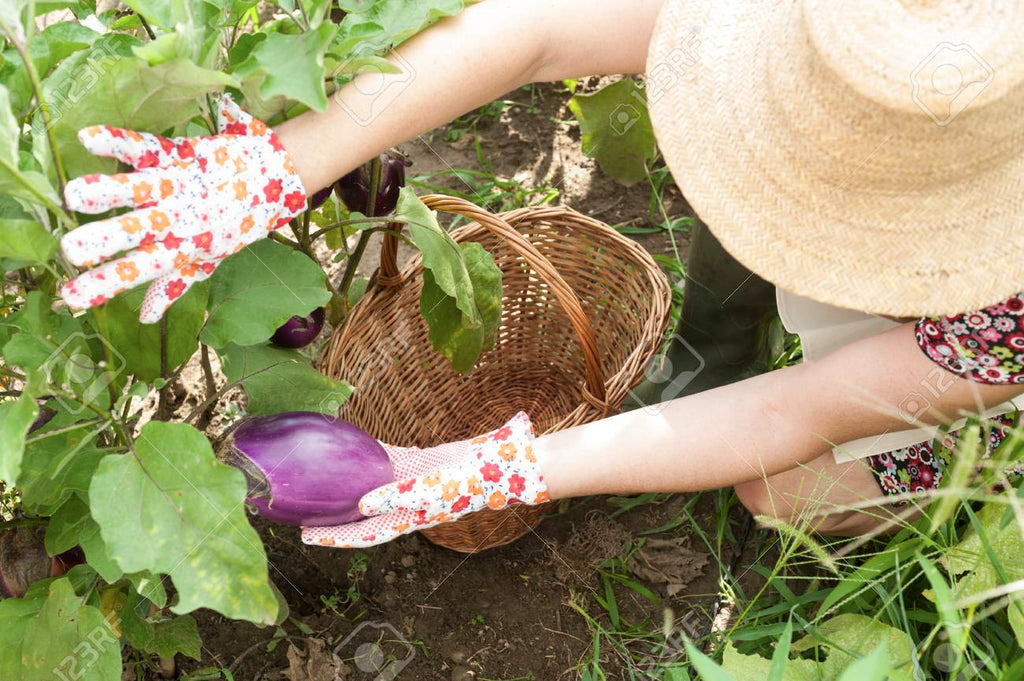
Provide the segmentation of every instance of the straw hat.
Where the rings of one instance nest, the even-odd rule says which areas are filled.
[[[661,150],[686,198],[731,254],[753,271],[782,288],[825,303],[880,314],[904,316],[961,312],[990,305],[1024,289],[1024,28],[1024,3],[1015,1],[867,0],[667,0],[658,20],[648,58],[647,97]]]

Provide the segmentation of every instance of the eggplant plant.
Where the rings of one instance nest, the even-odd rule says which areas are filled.
[[[124,655],[140,669],[164,670],[176,654],[199,659],[200,640],[193,612],[202,608],[265,626],[283,621],[288,607],[271,583],[266,553],[245,509],[246,500],[279,520],[306,522],[350,519],[360,491],[392,479],[386,456],[373,439],[331,419],[354,387],[316,372],[310,361],[326,320],[342,325],[364,282],[355,275],[367,241],[390,234],[423,252],[431,343],[458,371],[470,371],[498,322],[500,274],[488,254],[459,247],[404,182],[405,158],[390,152],[311,197],[310,208],[277,233],[226,258],[213,275],[184,294],[157,325],[138,323],[143,288],[128,291],[87,312],[71,313],[56,296],[58,286],[78,273],[59,253],[60,236],[99,217],[66,211],[61,192],[70,177],[123,170],[114,160],[90,155],[75,137],[80,128],[102,123],[170,136],[212,133],[211,103],[223,91],[272,126],[309,109],[324,110],[332,91],[364,68],[391,69],[383,54],[438,19],[460,11],[463,0],[280,0],[275,5],[254,0],[130,0],[130,10],[98,9],[95,0],[4,0],[0,5],[0,260],[5,277],[0,292],[0,659],[0,679],[120,679]],[[250,420],[233,431],[222,462],[203,426],[239,387]],[[277,443],[298,431],[318,434],[318,446],[284,469],[259,476]],[[302,464],[345,442],[335,473],[347,481],[334,490],[312,485]],[[187,365],[195,360],[203,369],[205,394],[196,408],[182,411],[174,389]],[[291,505],[282,485],[301,485],[308,507]],[[219,383],[212,367],[215,354],[227,380]],[[143,409],[148,397],[156,398],[155,413]]]

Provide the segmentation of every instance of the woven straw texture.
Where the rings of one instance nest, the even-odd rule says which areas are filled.
[[[648,57],[648,99],[659,144],[684,195],[731,254],[756,273],[785,289],[821,302],[873,313],[900,316],[962,312],[990,305],[1024,288],[1024,75],[1024,3],[995,1],[859,0],[839,3],[820,0],[668,0],[658,19]]]
[[[431,194],[422,199],[431,209],[463,215],[474,221],[451,232],[457,242],[477,241],[492,254],[503,275],[502,319],[496,346],[485,354],[468,377],[455,372],[429,344],[427,327],[418,308],[423,264],[417,256],[399,272],[394,262],[395,243],[384,243],[379,275],[320,357],[320,370],[330,376],[344,379],[356,386],[356,392],[342,407],[339,415],[387,443],[425,447],[478,435],[506,421],[520,409],[529,414],[538,434],[560,430],[615,414],[658,350],[669,320],[670,286],[661,270],[641,247],[602,223],[563,207],[525,208],[495,216],[461,199]],[[501,511],[481,511],[423,532],[431,541],[454,550],[471,553],[506,544],[525,534],[539,523],[548,506],[515,505]]]

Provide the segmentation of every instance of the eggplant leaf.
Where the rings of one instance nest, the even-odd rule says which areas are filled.
[[[10,400],[0,403],[0,481],[13,487],[19,479],[25,444],[25,437],[38,412],[36,401],[27,395],[23,395],[16,400]]]
[[[219,350],[223,369],[230,382],[241,381],[248,397],[248,413],[255,416],[290,411],[310,411],[336,415],[337,410],[354,390],[348,383],[332,379],[314,369],[299,352],[265,344],[257,346],[241,346],[230,344]]]
[[[262,102],[253,109],[257,115],[265,115],[266,110],[274,106],[269,103],[278,98],[300,102],[318,111],[327,110],[327,99],[324,83],[324,55],[338,28],[334,24],[324,23],[316,29],[298,34],[271,33],[254,45],[245,59],[233,67],[233,73],[242,79],[242,88],[250,105]]]
[[[454,369],[462,373],[469,373],[482,354],[493,347],[501,317],[502,275],[491,256],[479,243],[465,243],[460,245],[473,289],[474,302],[482,322],[475,325],[469,323],[464,313],[458,309],[455,299],[447,295],[437,284],[431,270],[424,270],[420,302],[421,313],[430,328],[428,336],[432,346],[449,360]]]
[[[61,578],[51,582],[46,600],[23,600],[13,599],[0,601],[0,620],[6,625],[0,628],[0,678],[24,681],[51,681],[56,678],[74,678],[79,681],[107,681],[121,676],[121,645],[100,609],[86,604],[77,596],[69,579]]]
[[[83,66],[82,72],[71,71],[64,76],[71,81],[61,81],[66,86],[65,99],[55,101],[51,115],[54,120],[54,131],[68,174],[74,176],[95,172],[110,173],[116,169],[116,161],[90,155],[76,138],[80,129],[91,125],[102,124],[158,133],[165,133],[199,113],[199,102],[202,95],[218,93],[227,86],[237,84],[232,76],[217,71],[202,68],[187,60],[177,59],[153,67],[133,56],[93,56],[101,47],[99,41],[90,50],[77,53],[63,63],[59,71],[67,71],[70,62],[80,60]]]
[[[257,534],[249,524],[244,511],[247,484],[241,472],[217,461],[206,437],[189,425],[151,422],[142,429],[133,455],[108,455],[100,463],[89,490],[90,508],[113,558],[124,572],[147,570],[170,575],[179,596],[171,611],[181,614],[206,606],[228,617],[266,624],[273,623],[278,611],[277,601],[269,585],[267,557]]]
[[[281,244],[266,239],[252,244],[224,261],[211,278],[211,288],[208,308],[210,313],[200,336],[202,342],[219,349],[229,344],[251,345],[265,342],[277,328],[294,315],[304,316],[330,299],[322,269],[307,257]]]
[[[648,162],[654,159],[657,153],[656,142],[643,91],[632,78],[625,78],[605,86],[593,94],[575,95],[569,103],[570,108],[579,121],[583,151],[589,157],[595,158],[603,171],[613,178],[626,185],[632,185],[646,177]]]
[[[105,304],[91,310],[97,326],[112,348],[117,348],[123,360],[124,370],[135,375],[143,381],[151,382],[161,376],[161,324],[142,324],[139,320],[139,312],[147,286],[141,286],[117,296]],[[198,336],[204,322],[209,288],[208,284],[204,282],[191,287],[165,314],[166,326],[166,368],[169,373],[191,357],[198,348]]]

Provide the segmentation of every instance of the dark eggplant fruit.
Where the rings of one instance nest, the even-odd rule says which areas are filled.
[[[375,216],[383,216],[392,213],[397,203],[399,191],[405,184],[405,169],[409,162],[405,156],[397,152],[391,151],[380,156],[382,167],[373,214]],[[349,210],[369,215],[370,175],[370,164],[365,164],[348,173],[336,183],[336,193]]]
[[[218,446],[218,455],[221,460],[241,470],[247,476],[248,500],[262,517],[281,524],[301,526],[325,526],[342,524],[362,519],[357,503],[364,494],[395,479],[388,454],[376,439],[350,423],[318,413],[291,412],[249,419],[233,430]]]
[[[296,349],[305,347],[314,341],[322,329],[326,318],[324,307],[318,307],[305,317],[296,315],[292,317],[276,330],[270,339],[272,343],[280,347]]]

